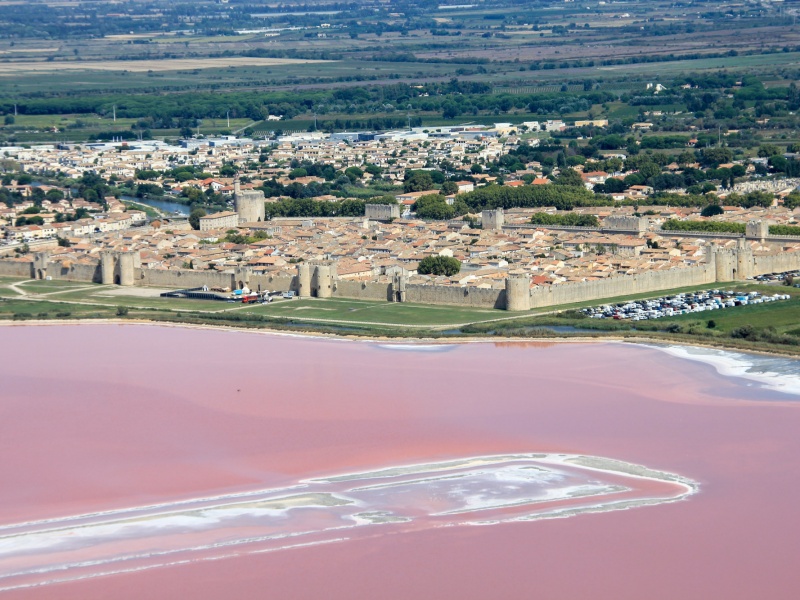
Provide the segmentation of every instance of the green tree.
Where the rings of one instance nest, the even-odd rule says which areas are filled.
[[[778,155],[782,152],[779,147],[773,144],[762,144],[758,150],[758,156],[763,158],[767,158]]]
[[[350,166],[345,171],[345,175],[353,182],[362,178],[364,173],[361,169],[355,166]]]
[[[729,163],[733,157],[732,151],[728,148],[703,148],[701,155],[701,163],[705,166],[712,166],[716,167],[720,164]]]
[[[431,190],[434,184],[431,175],[423,171],[415,171],[409,178],[405,180],[403,187],[405,192],[414,192]]]
[[[191,226],[194,230],[200,230],[200,218],[206,216],[206,211],[202,209],[198,208],[191,211],[188,219]]]
[[[457,274],[460,270],[461,265],[460,261],[452,257],[438,256],[429,256],[420,261],[418,268],[418,273],[423,274],[451,276]]]
[[[444,197],[439,194],[430,194],[422,196],[415,202],[414,207],[417,217],[424,219],[443,220],[447,220],[452,219],[455,215],[455,208],[447,204]]]
[[[783,206],[789,209],[797,208],[800,204],[800,193],[796,190],[786,196],[783,203]]]
[[[656,164],[652,162],[649,162],[642,165],[639,169],[639,173],[646,179],[658,176],[661,172],[661,168]]]
[[[579,173],[573,169],[567,168],[561,170],[559,174],[554,180],[554,184],[562,186],[575,187],[585,187],[582,179]]]
[[[56,202],[64,198],[64,194],[61,190],[55,189],[49,189],[45,195],[46,199],[52,202]]]
[[[530,221],[532,224],[545,225],[560,225],[569,226],[598,227],[600,223],[595,215],[584,215],[576,213],[552,214],[543,212],[533,213]]]
[[[710,204],[704,208],[701,212],[701,217],[712,217],[718,215],[724,214],[724,209],[720,205],[716,204]]]
[[[444,195],[449,195],[458,193],[458,187],[456,183],[451,181],[447,181],[442,184],[441,189],[441,193]]]

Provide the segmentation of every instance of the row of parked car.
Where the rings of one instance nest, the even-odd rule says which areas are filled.
[[[790,272],[766,274],[754,277],[753,279],[759,282],[768,283],[774,282],[777,283],[785,283],[788,279],[793,283],[794,287],[800,287],[800,271],[790,271]]]
[[[629,319],[633,321],[648,320],[721,309],[752,304],[759,304],[790,299],[791,295],[783,294],[765,295],[758,292],[739,292],[730,290],[726,291],[715,289],[713,290],[679,294],[652,299],[631,301],[624,303],[587,308],[581,310],[587,317],[599,319],[609,318],[618,320]]]

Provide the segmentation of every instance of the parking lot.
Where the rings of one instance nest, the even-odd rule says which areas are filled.
[[[789,271],[791,272],[766,274],[757,276],[752,279],[760,283],[773,283],[782,284],[791,279],[792,284],[795,287],[800,287],[800,271]]]
[[[755,291],[743,292],[728,290],[713,289],[713,290],[679,294],[652,299],[632,301],[628,302],[581,309],[582,313],[590,318],[641,321],[709,311],[721,310],[734,307],[768,303],[790,299],[791,295],[778,293],[770,295]]]

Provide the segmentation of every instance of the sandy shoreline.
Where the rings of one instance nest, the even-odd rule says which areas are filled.
[[[800,360],[800,356],[795,354],[757,349],[745,349],[724,344],[717,344],[702,340],[683,341],[641,336],[606,335],[590,336],[571,336],[535,337],[485,336],[448,338],[440,337],[401,337],[375,336],[356,334],[351,335],[313,331],[287,331],[265,328],[250,328],[233,325],[202,324],[140,319],[72,319],[44,320],[33,319],[21,321],[12,321],[0,320],[0,326],[43,326],[99,324],[124,325],[139,325],[186,328],[202,330],[233,331],[257,334],[357,342],[404,344],[412,345],[416,344],[445,345],[481,343],[573,343],[577,344],[596,343],[628,343],[644,345],[673,345],[713,349],[741,353]]]

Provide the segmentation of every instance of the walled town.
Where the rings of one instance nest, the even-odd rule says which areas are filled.
[[[350,134],[296,133],[261,142],[233,137],[185,140],[179,145],[156,142],[61,145],[6,149],[6,159],[29,175],[27,180],[6,178],[6,188],[22,198],[1,211],[4,261],[13,272],[35,263],[34,254],[45,252],[50,266],[45,276],[80,277],[75,273],[95,271],[104,252],[133,253],[137,284],[185,285],[178,275],[191,270],[193,283],[238,282],[227,275],[238,271],[275,280],[295,276],[298,264],[335,263],[335,281],[389,284],[401,274],[404,284],[499,291],[507,289],[507,278],[523,277],[533,291],[569,283],[615,281],[618,277],[669,273],[668,283],[696,283],[696,271],[720,252],[748,252],[762,265],[715,275],[716,280],[742,279],[783,268],[794,269],[800,254],[800,236],[772,234],[770,227],[796,225],[800,211],[784,202],[798,183],[789,179],[751,180],[759,158],[723,165],[746,175],[738,190],[769,196],[770,200],[751,207],[724,204],[736,188],[713,191],[720,208],[713,216],[705,217],[698,207],[645,203],[653,189],[643,184],[607,194],[614,201],[608,206],[585,206],[566,211],[546,207],[485,210],[432,220],[416,213],[428,197],[452,207],[463,195],[488,186],[514,188],[557,185],[560,172],[578,175],[578,188],[590,190],[639,172],[621,159],[609,156],[604,166],[617,171],[590,170],[579,164],[545,173],[540,163],[530,160],[523,169],[497,178],[479,168],[521,147],[536,148],[540,139],[524,137],[535,131],[560,131],[569,127],[563,121],[533,122],[515,126],[504,124]],[[427,185],[416,191],[390,192],[375,204],[366,198],[363,215],[282,217],[264,209],[293,198],[263,194],[269,182],[282,186],[320,186],[327,181],[295,165],[324,165],[364,186],[378,180],[394,191],[413,173],[422,173],[453,164],[474,164],[469,180],[450,182],[438,191]],[[78,198],[74,187],[39,184],[31,176],[55,172],[75,180],[99,174],[112,180],[145,179],[168,199],[217,195],[220,209],[191,218],[149,208],[145,199],[85,194]],[[736,234],[722,228],[699,231],[664,229],[664,223],[677,221],[748,224],[745,231]],[[419,264],[427,257],[455,258],[461,268],[450,274],[420,272]],[[663,170],[674,174],[700,165],[672,164]],[[315,195],[314,202],[341,202],[341,195]]]

